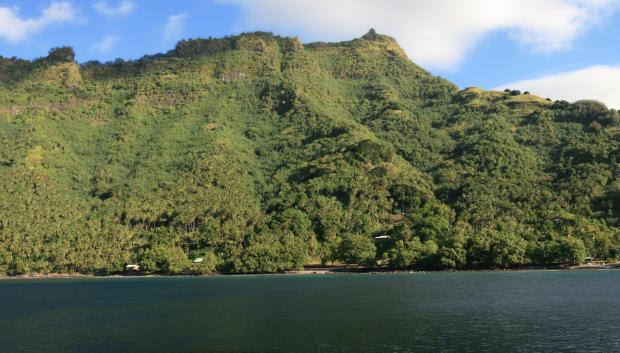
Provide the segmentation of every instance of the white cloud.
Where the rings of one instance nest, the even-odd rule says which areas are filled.
[[[107,17],[115,17],[126,16],[130,14],[135,10],[136,6],[134,2],[126,0],[127,1],[122,1],[115,6],[109,5],[107,1],[102,1],[98,2],[93,5],[94,9],[100,14]]]
[[[164,39],[168,41],[179,39],[182,35],[185,27],[186,20],[190,17],[187,13],[182,13],[178,14],[169,16],[165,25],[163,35],[164,33]]]
[[[243,31],[261,29],[287,33],[299,31],[309,40],[342,40],[360,36],[372,26],[378,31],[395,37],[415,62],[429,67],[447,70],[455,70],[469,52],[488,34],[495,31],[507,31],[510,38],[536,51],[555,51],[569,48],[574,39],[617,8],[619,0],[471,0],[465,1],[443,0],[220,0],[220,2],[237,4],[245,14],[239,25]]]
[[[114,36],[107,36],[101,41],[90,46],[90,50],[92,51],[96,51],[102,53],[108,53],[112,50],[116,43],[118,43],[119,39],[118,37]]]
[[[530,91],[535,94],[545,97],[574,101],[582,99],[595,99],[603,102],[613,108],[620,108],[620,66],[595,65],[572,71],[554,74],[531,79],[514,82],[499,86],[495,89],[502,90],[506,88],[524,90]]]
[[[12,7],[0,6],[0,38],[12,42],[19,42],[25,39],[32,34],[42,30],[50,25],[73,22],[76,20],[76,13],[70,2],[54,2],[42,11],[40,16],[33,18],[24,18],[20,16],[18,7]]]

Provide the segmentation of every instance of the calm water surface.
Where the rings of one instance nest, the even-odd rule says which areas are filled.
[[[608,271],[398,274],[358,274],[299,276],[246,276],[82,279],[76,280],[0,280],[0,352],[366,352],[620,352],[620,271]]]

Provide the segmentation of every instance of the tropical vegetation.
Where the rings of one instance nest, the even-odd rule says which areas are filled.
[[[412,63],[393,38],[371,32],[361,38],[345,42],[302,44],[298,39],[257,32],[232,37],[184,40],[169,52],[130,61],[76,63],[71,47],[53,48],[47,57],[31,61],[0,57],[0,273],[119,273],[128,264],[139,264],[144,272],[241,273],[275,272],[301,268],[307,264],[343,263],[394,268],[496,268],[577,263],[587,256],[603,259],[620,258],[620,118],[618,112],[597,101],[560,102],[513,90],[501,92],[472,88],[462,89]]]

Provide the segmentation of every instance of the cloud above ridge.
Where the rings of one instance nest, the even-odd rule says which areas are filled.
[[[109,53],[119,41],[119,38],[115,36],[107,36],[101,41],[92,45],[91,45],[90,49],[91,51],[95,51],[101,53]]]
[[[20,16],[18,7],[0,6],[0,39],[16,43],[25,40],[29,36],[44,29],[49,26],[57,24],[68,23],[76,21],[76,12],[71,3],[64,1],[51,3],[48,7],[43,9],[38,17],[30,18],[25,18]]]
[[[126,16],[132,13],[136,9],[136,5],[133,1],[125,0],[118,3],[116,7],[111,5],[106,1],[102,1],[98,2],[93,5],[94,9],[100,14],[107,17],[117,17]]]
[[[494,89],[501,90],[506,88],[523,90],[527,90],[538,95],[555,99],[561,99],[569,101],[574,101],[582,99],[595,99],[603,102],[611,108],[620,108],[620,66],[595,65],[572,71],[558,73],[520,81],[504,84]]]
[[[163,34],[166,41],[170,41],[179,39],[183,34],[185,27],[186,22],[189,17],[188,13],[182,13],[169,16],[164,27]]]
[[[343,40],[361,36],[371,27],[382,33],[395,37],[413,60],[426,67],[444,70],[455,70],[468,54],[490,33],[504,30],[511,39],[536,52],[550,52],[568,49],[576,38],[618,8],[619,0],[476,0],[464,1],[442,0],[337,0],[220,0],[220,2],[238,5],[244,14],[238,27],[243,30],[261,29],[282,32],[299,32],[307,40]]]

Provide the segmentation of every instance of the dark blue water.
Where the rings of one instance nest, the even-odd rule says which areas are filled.
[[[298,276],[247,276],[87,279],[81,280],[0,280],[0,352],[350,352],[620,352],[620,271],[536,272],[492,273],[368,274]]]

